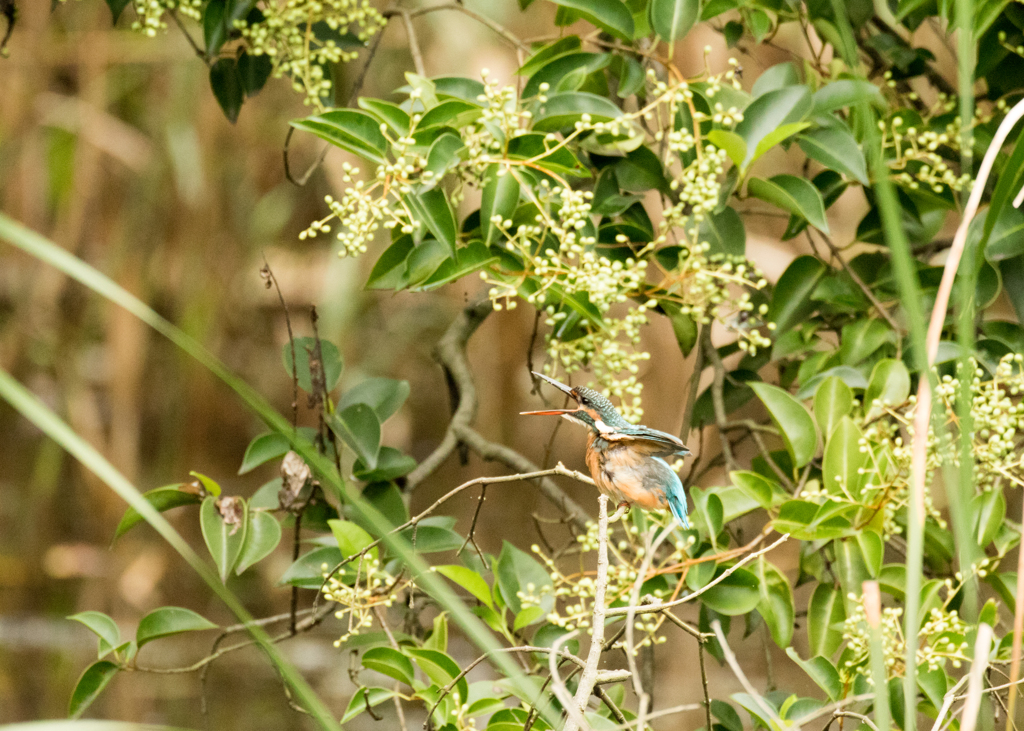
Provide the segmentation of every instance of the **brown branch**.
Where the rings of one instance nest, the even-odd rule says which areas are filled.
[[[711,386],[712,400],[716,423],[720,431],[727,422],[723,393],[726,370],[722,360],[712,342],[710,325],[702,328],[701,337],[704,343],[704,349],[713,369],[714,379]],[[729,470],[738,470],[739,466],[735,459],[727,437],[720,432],[720,442],[722,452]]]
[[[451,2],[408,11],[409,17],[415,17],[442,10],[450,10],[462,13],[488,27],[518,49],[526,53],[531,51],[530,47],[521,40],[498,23],[466,7],[460,2]]]

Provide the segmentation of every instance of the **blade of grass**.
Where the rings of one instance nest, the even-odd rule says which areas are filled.
[[[879,584],[875,581],[864,581],[862,587],[862,593],[866,617],[870,630],[870,650],[871,672],[874,689],[874,709],[875,723],[879,731],[888,731],[891,727],[891,713],[881,625],[881,606]]]
[[[128,311],[166,337],[228,385],[269,428],[287,438],[292,447],[316,473],[324,489],[337,500],[350,505],[373,528],[373,532],[406,563],[419,586],[432,596],[460,626],[470,640],[486,653],[492,653],[491,660],[517,687],[527,697],[540,697],[540,683],[529,677],[504,653],[496,652],[501,646],[493,634],[446,583],[435,574],[402,536],[388,534],[392,526],[386,518],[351,486],[341,480],[331,460],[318,453],[312,443],[298,437],[287,420],[269,405],[262,395],[233,373],[210,351],[100,272],[42,236],[0,213],[0,237],[27,253],[52,266]],[[560,719],[545,697],[541,710],[543,718],[554,727]]]
[[[322,728],[332,731],[340,731],[341,727],[327,707],[294,667],[279,651],[262,628],[254,624],[253,618],[238,599],[162,515],[142,496],[140,492],[95,449],[70,428],[65,422],[8,373],[0,368],[0,397],[78,460],[104,482],[142,516],[175,549],[244,625],[293,691],[298,702],[312,714]]]

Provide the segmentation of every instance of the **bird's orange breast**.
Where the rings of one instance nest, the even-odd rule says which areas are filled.
[[[654,491],[645,486],[644,479],[646,472],[644,455],[638,454],[624,445],[605,442],[599,448],[595,448],[596,437],[592,434],[588,440],[586,463],[598,488],[618,503],[634,504],[646,510],[663,509],[667,507],[667,501],[662,491]]]

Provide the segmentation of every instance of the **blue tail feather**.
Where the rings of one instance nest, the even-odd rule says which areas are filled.
[[[667,495],[670,509],[674,516],[684,529],[690,529],[690,524],[687,515],[687,508],[685,495],[676,494],[674,490]]]

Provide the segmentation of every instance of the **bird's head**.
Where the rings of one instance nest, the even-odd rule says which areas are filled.
[[[570,387],[544,375],[534,372],[535,375],[551,384],[573,399],[578,406],[573,409],[563,409],[520,412],[524,415],[559,415],[569,420],[583,425],[598,433],[611,427],[631,425],[619,413],[607,398],[593,390],[582,386]]]

